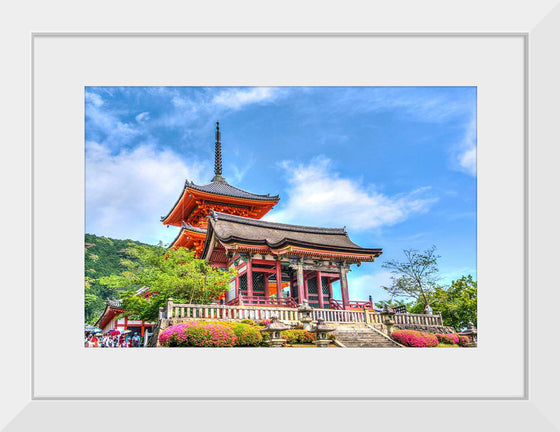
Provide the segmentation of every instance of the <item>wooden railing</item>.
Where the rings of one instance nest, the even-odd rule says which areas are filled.
[[[339,310],[333,309],[313,309],[312,316],[314,320],[321,319],[328,322],[365,322],[365,316],[364,311]]]
[[[403,314],[396,314],[392,317],[396,324],[407,325],[407,324],[414,325],[441,326],[444,325],[440,314],[435,315],[419,314],[413,314],[405,313]]]
[[[177,320],[200,319],[237,320],[247,319],[260,320],[270,319],[275,316],[282,321],[295,322],[299,321],[299,313],[296,307],[287,307],[224,305],[210,304],[206,305],[194,304],[175,304],[170,300],[167,304],[167,308],[160,308],[159,319],[165,318]],[[384,315],[378,312],[369,311],[365,309],[361,311],[349,310],[323,309],[313,308],[312,315],[313,320],[322,319],[327,322],[364,323],[371,324],[382,324],[384,320]],[[396,325],[416,325],[443,326],[441,315],[412,314],[395,314],[391,316]]]
[[[297,302],[291,297],[276,298],[276,297],[250,296],[245,296],[245,295],[241,297],[241,303],[239,296],[227,302],[226,305],[229,306],[246,305],[251,306],[255,305],[262,306],[269,306],[282,307],[297,308]]]
[[[163,311],[162,318],[199,319],[238,320],[246,319],[259,320],[270,319],[274,316],[283,321],[291,321],[295,322],[299,319],[297,309],[293,308],[258,306],[238,306],[218,305],[176,304],[168,302],[167,309]]]
[[[349,300],[348,305],[349,309],[372,309],[373,307],[372,302],[368,301],[353,300]],[[330,309],[340,310],[344,310],[343,304],[341,300],[331,299],[329,301],[329,305]]]

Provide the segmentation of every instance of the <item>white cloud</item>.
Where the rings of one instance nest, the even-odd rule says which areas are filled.
[[[370,294],[374,303],[375,302],[388,299],[389,295],[380,287],[389,285],[391,280],[391,273],[388,271],[383,270],[373,273],[357,274],[349,273],[348,278],[349,294],[350,300],[367,300]],[[336,298],[337,296],[337,291],[333,291]]]
[[[150,113],[148,112],[142,112],[135,117],[135,120],[140,123],[143,122],[144,122],[150,119]]]
[[[202,163],[185,164],[178,155],[169,150],[156,151],[155,147],[147,144],[141,145],[131,150],[123,150],[113,155],[107,147],[95,142],[87,142],[86,147],[86,232],[118,238],[129,238],[150,243],[154,243],[161,239],[165,242],[172,240],[177,234],[177,229],[165,229],[160,221],[160,217],[166,215],[181,193],[186,178],[199,182],[201,172],[208,171],[209,167]]]
[[[133,123],[123,123],[116,114],[109,110],[102,108],[103,102],[100,96],[94,93],[86,92],[86,125],[89,130],[94,131],[103,135],[103,143],[111,145],[116,147],[128,143],[133,139],[143,134],[144,130],[139,124]]]
[[[103,99],[98,94],[91,92],[87,92],[86,90],[85,94],[85,98],[86,102],[98,107],[103,105]]]
[[[240,89],[235,89],[225,90],[215,95],[213,99],[213,103],[226,106],[226,107],[234,109],[239,109],[246,105],[257,103],[270,102],[276,99],[280,92],[278,88],[262,87],[254,87],[256,88]]]
[[[468,125],[466,129],[463,141],[458,147],[459,151],[457,157],[458,166],[460,170],[476,177],[477,134],[476,120],[474,118]]]
[[[365,187],[357,180],[341,177],[334,171],[330,160],[324,157],[316,157],[307,165],[285,161],[280,164],[290,174],[287,201],[277,210],[267,215],[265,219],[288,223],[328,226],[340,226],[344,224],[351,230],[368,230],[396,224],[405,220],[413,214],[426,212],[438,198],[426,196],[430,188],[420,188],[407,193],[390,196],[375,191],[371,188]]]

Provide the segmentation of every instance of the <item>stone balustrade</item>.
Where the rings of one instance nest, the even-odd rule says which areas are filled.
[[[232,306],[212,304],[203,305],[197,304],[176,304],[169,300],[166,308],[160,309],[160,319],[166,318],[175,321],[195,319],[238,320],[246,319],[259,320],[270,319],[275,315],[280,321],[295,322],[299,321],[297,308],[256,306]],[[383,313],[366,310],[360,311],[350,310],[322,309],[314,308],[312,312],[313,321],[322,319],[326,322],[364,323],[369,324],[383,324]],[[441,315],[413,314],[392,314],[392,319],[397,325],[443,326]]]

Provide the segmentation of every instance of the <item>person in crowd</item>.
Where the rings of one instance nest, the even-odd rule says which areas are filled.
[[[139,333],[134,333],[134,335],[132,337],[132,347],[139,347],[140,338],[138,334]]]
[[[433,310],[428,303],[427,305],[426,303],[425,309],[425,313],[429,315],[432,315],[433,314]]]

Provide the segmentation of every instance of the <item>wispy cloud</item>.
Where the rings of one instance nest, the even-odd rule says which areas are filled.
[[[141,123],[149,120],[150,118],[150,113],[148,112],[142,112],[135,117],[135,120],[139,123]]]
[[[173,204],[179,196],[186,178],[200,182],[201,173],[206,173],[211,168],[193,158],[190,165],[185,164],[178,155],[171,151],[156,151],[151,144],[140,145],[132,150],[122,150],[116,155],[111,154],[111,149],[96,142],[87,142],[86,150],[86,231],[118,238],[130,238],[155,244],[158,240],[169,241],[176,237],[176,229],[164,229],[159,219]]]
[[[271,220],[290,223],[330,226],[340,226],[341,222],[353,230],[360,231],[394,225],[407,219],[412,215],[428,211],[431,205],[437,201],[436,197],[429,195],[430,187],[424,187],[405,193],[389,196],[375,191],[372,186],[363,186],[360,181],[340,176],[334,169],[330,160],[323,156],[315,157],[309,164],[296,164],[290,161],[281,162],[281,166],[290,176],[288,180],[287,201],[278,210],[266,216]]]
[[[391,275],[390,271],[380,270],[374,273],[368,273],[357,275],[350,273],[348,277],[349,295],[351,299],[360,299],[367,300],[369,295],[371,295],[374,302],[388,299],[389,295],[380,287],[389,285],[391,280]],[[334,291],[335,294],[338,291]]]
[[[116,113],[109,109],[105,109],[103,99],[99,94],[90,91],[86,93],[86,108],[85,112],[86,120],[86,133],[90,139],[94,139],[105,144],[116,147],[128,144],[131,140],[140,136],[145,132],[141,126],[133,122],[131,123],[122,121]]]
[[[476,177],[476,172],[477,166],[476,162],[477,148],[477,129],[476,120],[475,118],[466,126],[463,141],[457,145],[457,150],[456,160],[459,170]]]
[[[239,109],[247,105],[267,103],[274,101],[281,93],[281,88],[263,87],[256,87],[252,88],[240,88],[224,90],[214,96],[212,100],[212,103],[234,109]]]
[[[322,104],[318,104],[314,109],[336,116],[340,113],[361,113],[390,112],[413,119],[417,121],[432,123],[438,123],[470,113],[472,108],[472,103],[476,96],[473,89],[465,88],[444,89],[436,87],[419,87],[415,88],[401,87],[348,87],[329,96]],[[308,93],[313,95],[315,90],[311,89]],[[470,96],[465,98],[465,93]],[[316,92],[321,91],[319,87]]]

